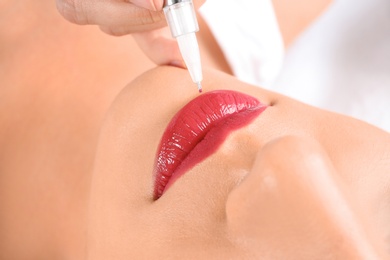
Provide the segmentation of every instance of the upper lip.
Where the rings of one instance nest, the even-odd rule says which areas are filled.
[[[223,141],[230,130],[239,128],[247,124],[259,114],[266,109],[267,106],[262,104],[255,98],[245,94],[233,91],[219,90],[203,94],[191,101],[178,112],[172,119],[166,129],[160,142],[156,157],[154,170],[155,174],[154,199],[161,197],[164,192],[181,174],[213,153]]]

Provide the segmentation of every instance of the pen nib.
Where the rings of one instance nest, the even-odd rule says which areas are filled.
[[[199,93],[202,93],[202,87],[201,82],[198,82],[196,83],[198,88]]]

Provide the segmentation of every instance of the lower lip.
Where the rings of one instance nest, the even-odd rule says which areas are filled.
[[[155,169],[155,176],[154,199],[160,198],[172,185],[176,180],[198,163],[199,163],[212,154],[217,150],[229,134],[234,130],[244,127],[252,121],[268,107],[262,104],[255,98],[242,93],[231,91],[213,91],[202,95],[191,101],[176,114],[169,124],[165,131],[161,140],[156,158]]]

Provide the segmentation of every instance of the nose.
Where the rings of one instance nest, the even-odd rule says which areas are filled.
[[[226,203],[226,212],[229,230],[231,237],[236,238],[248,250],[255,247],[259,253],[258,257],[269,257],[273,259],[329,259],[384,259],[379,243],[373,231],[365,220],[364,213],[359,209],[346,185],[339,179],[336,171],[326,153],[318,143],[311,139],[291,136],[278,139],[264,146],[258,154],[251,171],[243,180],[230,194]]]

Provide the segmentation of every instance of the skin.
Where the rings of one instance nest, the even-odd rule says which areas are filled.
[[[157,201],[153,201],[153,166],[157,146],[166,126],[175,113],[190,100],[198,95],[185,70],[166,67],[159,67],[142,75],[124,89],[113,103],[103,126],[98,147],[93,176],[89,221],[89,259],[166,258],[264,259],[287,258],[312,259],[316,257],[334,259],[381,259],[385,254],[385,239],[390,233],[388,204],[390,176],[389,135],[360,121],[310,107],[285,97],[243,83],[223,73],[212,70],[205,70],[204,90],[227,89],[236,90],[256,97],[262,102],[271,106],[250,125],[234,132],[214,154],[188,171]]]
[[[131,37],[117,38],[107,36],[97,28],[76,26],[66,21],[58,14],[53,1],[37,1],[10,2],[0,10],[1,25],[0,96],[0,259],[83,259],[85,254],[88,200],[93,162],[96,151],[98,136],[104,116],[111,103],[120,90],[130,81],[153,65],[141,52]]]
[[[312,1],[302,0],[297,0],[293,2],[288,0],[272,0],[272,1],[276,15],[281,33],[282,33],[284,42],[287,47],[299,36],[301,32],[311,24],[316,18],[322,14],[333,1],[329,0],[316,0]]]
[[[120,36],[132,34],[138,45],[143,51],[154,63],[159,65],[168,64],[180,67],[185,67],[184,63],[177,45],[170,35],[169,31],[166,27],[166,22],[163,11],[162,11],[164,0],[117,0],[113,1],[109,0],[96,1],[92,0],[56,0],[56,4],[58,11],[62,14],[64,18],[73,23],[81,25],[91,24],[98,25],[101,30],[109,35]],[[206,0],[199,0],[194,2],[197,9]]]
[[[138,45],[147,56],[157,65],[171,65],[186,68],[182,59],[176,42],[171,38],[169,30],[166,27],[166,23],[162,9],[164,4],[164,0],[102,0],[97,2],[93,0],[56,0],[56,5],[58,10],[64,18],[73,23],[81,25],[89,24],[98,25],[101,30],[109,35],[120,36],[128,34],[132,34]],[[276,14],[284,40],[286,46],[289,46],[293,41],[315,18],[321,14],[324,10],[332,1],[330,0],[300,0],[292,2],[287,0],[272,0]],[[193,0],[195,9],[198,9],[206,0]]]
[[[207,89],[230,88],[254,95],[267,104],[275,102],[274,106],[251,125],[231,135],[217,153],[203,162],[216,164],[209,170],[220,167],[214,175],[195,174],[209,168],[207,164],[200,165],[174,185],[171,194],[183,193],[194,194],[175,198],[168,194],[157,205],[150,200],[152,177],[150,173],[158,141],[167,122],[178,109],[197,94],[185,71],[161,68],[150,71],[129,85],[130,81],[154,66],[143,54],[132,37],[115,38],[103,35],[97,28],[75,26],[68,23],[56,12],[54,1],[3,2],[0,9],[1,24],[0,31],[2,45],[0,59],[0,237],[0,259],[90,259],[126,257],[171,255],[180,258],[188,252],[188,257],[203,253],[216,258],[253,258],[266,251],[256,252],[262,234],[275,234],[275,241],[267,241],[267,248],[290,250],[287,246],[300,234],[304,243],[292,245],[307,248],[307,242],[330,245],[322,251],[349,255],[356,251],[361,255],[370,253],[381,254],[383,241],[388,237],[388,151],[385,145],[389,140],[387,134],[358,121],[314,109],[272,93],[246,85],[219,71],[229,72],[229,68],[222,58],[222,54],[211,37],[207,36],[207,27],[202,27],[199,39]],[[267,168],[278,179],[278,187],[287,187],[263,202],[264,196],[249,196],[258,200],[244,200],[246,194],[253,194],[247,184],[253,183]],[[139,108],[128,107],[132,100],[142,101],[147,91],[149,99],[167,95],[168,106],[160,106],[154,122],[151,117],[139,116]],[[130,111],[136,120],[127,128],[132,132],[137,124],[144,127],[132,135],[146,134],[144,155],[122,144],[138,140],[128,140],[130,132],[124,132],[121,140],[111,132],[123,130],[129,122]],[[286,222],[283,229],[286,233],[269,230],[254,229],[257,212],[248,211],[257,203],[266,203],[267,212],[276,209],[267,220],[267,227],[277,227]],[[313,181],[310,177],[314,167],[328,170],[322,174],[329,185],[319,184],[327,192],[317,193],[311,189]],[[311,154],[318,154],[320,167],[291,158],[291,153],[283,155],[287,151],[300,151],[301,159]],[[139,181],[126,183],[130,169],[140,177]],[[310,216],[319,223],[301,231]],[[103,152],[104,148],[111,139],[120,143]],[[353,241],[340,248],[334,248],[336,241]],[[137,157],[137,167],[122,168]],[[168,239],[178,251],[173,251],[162,242]],[[209,186],[215,187],[206,199],[202,196]],[[169,226],[165,220],[159,223],[156,216],[173,221]],[[334,216],[338,209],[351,213]],[[159,231],[152,234],[148,229],[156,226]],[[281,217],[291,215],[290,224]],[[142,113],[158,107],[149,105]],[[280,165],[289,166],[287,175]],[[156,77],[155,82],[148,81],[148,77]],[[242,145],[240,139],[252,145]],[[345,228],[355,233],[345,233]],[[336,201],[327,204],[320,201]],[[289,192],[288,187],[297,187]],[[319,239],[315,234],[324,234]],[[335,197],[325,195],[337,193]],[[116,166],[108,171],[109,165]],[[309,204],[306,198],[313,198]],[[113,125],[116,117],[118,125]]]

